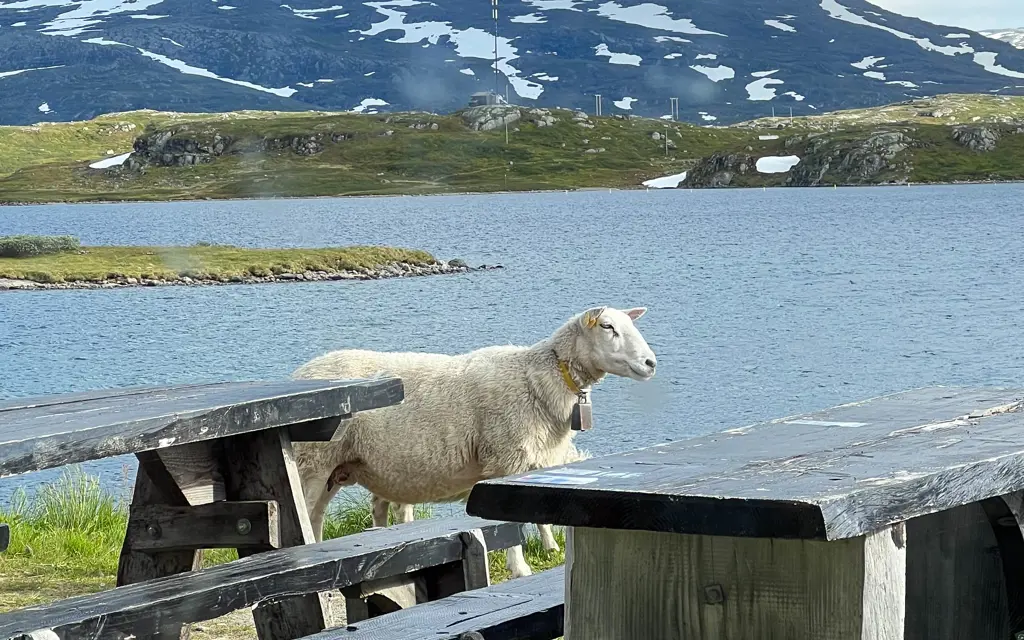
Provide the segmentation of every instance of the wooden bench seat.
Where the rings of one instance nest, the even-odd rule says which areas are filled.
[[[563,635],[564,597],[564,567],[557,567],[528,577],[518,578],[485,588],[468,591],[368,620],[324,631],[303,640],[421,640],[428,638],[443,640],[482,638],[489,640],[551,640]]]
[[[434,568],[454,567],[461,576],[463,559],[467,556],[467,539],[482,540],[487,550],[506,549],[524,542],[524,525],[459,516],[450,518],[428,519],[354,534],[314,544],[308,544],[259,553],[226,564],[119,587],[112,590],[0,614],[0,638],[14,638],[43,629],[50,629],[62,638],[105,638],[128,632],[138,638],[179,628],[181,624],[213,619],[239,609],[288,597],[345,588],[371,580],[379,580]]]

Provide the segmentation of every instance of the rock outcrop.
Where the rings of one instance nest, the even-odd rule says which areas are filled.
[[[517,107],[505,105],[490,105],[467,108],[461,115],[464,123],[471,129],[478,131],[489,131],[519,121],[521,117],[520,111]]]
[[[952,134],[954,140],[959,144],[973,151],[982,153],[993,151],[1001,135],[999,130],[993,127],[964,125],[954,127]]]

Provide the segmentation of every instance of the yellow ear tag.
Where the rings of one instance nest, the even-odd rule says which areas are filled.
[[[586,325],[588,328],[592,328],[597,325],[598,321],[598,317],[589,314],[586,320]]]

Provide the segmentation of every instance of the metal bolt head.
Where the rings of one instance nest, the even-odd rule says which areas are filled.
[[[246,535],[250,533],[252,528],[251,522],[247,518],[242,518],[237,521],[236,526],[236,531],[241,535]]]
[[[146,527],[147,534],[152,538],[156,539],[161,536],[162,532],[158,524],[151,524]]]
[[[707,604],[720,604],[724,602],[725,594],[721,585],[717,584],[712,584],[705,587],[704,590],[705,599]]]

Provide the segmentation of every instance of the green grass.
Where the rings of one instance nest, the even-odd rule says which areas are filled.
[[[130,490],[126,480],[119,494],[104,490],[97,479],[73,468],[51,484],[44,485],[30,498],[22,491],[16,492],[6,508],[0,508],[0,522],[11,524],[11,544],[8,550],[0,555],[0,612],[110,588],[115,584],[117,564],[126,526]],[[372,523],[369,495],[360,498],[348,497],[334,504],[325,521],[324,538],[329,539],[362,531]],[[564,552],[547,553],[541,549],[539,539],[533,536],[524,548],[527,561],[536,572],[564,563]],[[489,553],[492,582],[508,579],[503,550]],[[237,559],[235,550],[216,549],[204,551],[204,567]],[[431,517],[431,508],[422,505],[417,508],[416,519]],[[559,532],[555,535],[564,549],[564,535]]]
[[[198,244],[186,247],[129,247],[103,246],[83,247],[75,252],[20,258],[0,258],[0,277],[31,280],[39,282],[96,281],[120,277],[173,279],[182,276],[226,278],[237,276],[264,276],[289,272],[318,271],[333,272],[373,268],[396,263],[423,265],[437,262],[432,255],[423,251],[398,248],[367,246],[336,248],[255,249],[221,245]]]
[[[69,143],[64,156],[54,153],[35,155],[26,151],[42,133],[23,127],[0,127],[0,156],[13,149],[0,166],[0,202],[127,200],[162,200],[258,197],[417,194],[635,186],[645,179],[685,169],[701,156],[722,145],[756,140],[756,131],[713,129],[647,119],[590,118],[595,128],[585,128],[572,120],[572,111],[557,110],[555,126],[539,128],[530,123],[515,123],[506,144],[504,131],[477,132],[466,128],[459,115],[391,114],[387,115],[250,113],[244,114],[193,114],[171,118],[166,114],[139,112],[118,116],[141,124],[115,148],[97,137],[97,121],[48,125],[44,128],[52,141],[38,140],[40,145]],[[144,174],[88,169],[87,164],[112,152],[130,151],[133,137],[158,131],[172,131],[174,139],[208,145],[218,135],[231,142],[230,152],[207,164],[179,167],[148,166]],[[306,157],[287,149],[256,151],[270,142],[319,134],[347,134],[352,138],[335,143],[326,138],[323,151]],[[651,133],[670,131],[676,148],[666,155],[663,142],[652,140]],[[438,124],[438,130],[409,128],[427,122]],[[91,133],[86,138],[72,132],[84,127]],[[49,129],[69,129],[61,137]]]
[[[707,127],[643,118],[590,117],[588,129],[572,119],[572,111],[551,110],[557,124],[545,128],[523,121],[511,125],[507,143],[504,129],[484,132],[469,130],[459,114],[439,115],[418,113],[364,114],[320,112],[296,113],[251,111],[211,114],[186,114],[144,111],[105,115],[89,121],[0,128],[0,202],[157,201],[199,199],[419,194],[597,188],[635,188],[647,179],[691,169],[700,159],[716,152],[766,154],[788,151],[785,141],[795,135],[864,136],[881,127],[896,125],[922,135],[922,144],[909,152],[914,183],[982,179],[1017,179],[1024,175],[1024,163],[1015,144],[1006,143],[1006,152],[980,159],[936,137],[949,137],[951,125],[979,123],[1008,127],[1024,119],[1024,97],[952,94],[866,109],[854,109],[796,118],[762,118],[724,127]],[[177,142],[210,145],[219,135],[228,151],[205,164],[169,167],[149,165],[144,172],[88,169],[89,162],[131,150],[136,139],[161,132]],[[311,156],[299,155],[285,144],[294,137],[322,136],[323,149]],[[774,185],[780,177],[752,176],[735,181],[740,186]],[[674,149],[651,136],[668,133]],[[766,133],[780,136],[776,142],[758,139]],[[415,127],[422,124],[437,124],[437,129]]]

